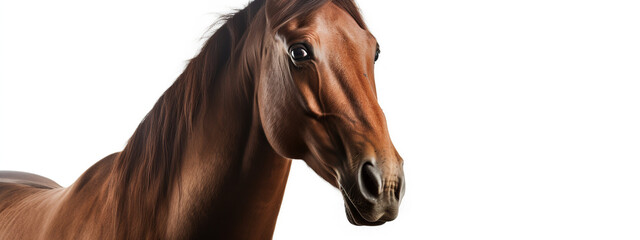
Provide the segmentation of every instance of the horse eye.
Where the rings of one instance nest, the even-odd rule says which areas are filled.
[[[298,61],[306,60],[310,58],[310,54],[306,46],[305,46],[301,44],[296,44],[290,48],[289,54],[293,60]]]
[[[377,50],[376,51],[374,59],[374,62],[378,60],[379,59],[380,51],[379,49]]]

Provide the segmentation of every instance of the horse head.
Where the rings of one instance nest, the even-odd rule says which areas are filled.
[[[266,14],[268,30],[263,39],[263,52],[265,56],[256,86],[256,94],[261,123],[268,141],[279,155],[289,158],[302,159],[320,176],[342,192],[349,221],[356,225],[379,225],[396,218],[405,187],[402,159],[390,139],[384,114],[377,100],[374,67],[380,53],[380,47],[376,39],[367,29],[356,5],[351,0],[317,1],[266,0]]]

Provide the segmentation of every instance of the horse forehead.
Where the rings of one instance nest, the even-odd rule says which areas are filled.
[[[366,49],[374,39],[372,34],[367,30],[362,28],[348,12],[333,3],[329,3],[319,9],[318,14],[322,16],[323,21],[318,21],[318,33],[320,40],[326,43],[333,43],[341,46],[332,46],[332,47],[351,51],[345,51],[354,53]]]
[[[306,15],[299,16],[286,24],[283,30],[285,34],[292,38],[306,38],[304,37],[315,38],[312,40],[329,41],[350,42],[360,42],[374,37],[367,30],[363,29],[350,14],[343,9],[332,2],[329,2],[311,13]]]

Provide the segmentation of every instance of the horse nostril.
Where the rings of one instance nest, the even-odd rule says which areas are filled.
[[[362,166],[360,174],[360,187],[363,195],[376,199],[380,196],[381,192],[381,188],[382,182],[379,170],[375,167],[373,165],[371,162],[367,162]]]
[[[398,183],[395,190],[394,195],[395,195],[395,199],[399,201],[402,197],[404,189],[404,181],[403,177],[401,177],[398,179]]]

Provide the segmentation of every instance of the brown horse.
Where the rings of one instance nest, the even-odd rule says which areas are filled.
[[[402,160],[391,142],[383,113],[378,105],[374,80],[374,63],[380,53],[377,41],[367,29],[356,5],[350,0],[256,0],[240,11],[226,18],[226,22],[212,36],[175,82],[161,97],[136,130],[123,151],[107,156],[90,168],[70,187],[64,188],[45,178],[27,173],[0,172],[0,239],[270,239],[273,233],[292,159],[302,159],[321,177],[342,191],[349,222],[358,225],[379,225],[396,218],[404,189]]]

